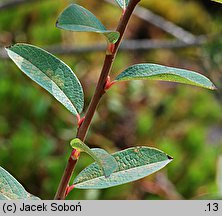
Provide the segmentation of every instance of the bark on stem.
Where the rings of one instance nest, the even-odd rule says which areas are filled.
[[[99,103],[101,98],[105,92],[104,88],[106,83],[106,81],[110,71],[117,52],[125,31],[130,18],[136,6],[140,1],[141,0],[131,0],[129,4],[126,9],[122,15],[118,26],[116,30],[120,33],[120,35],[119,39],[115,45],[113,50],[111,54],[109,51],[111,50],[106,50],[108,51],[105,57],[104,63],[101,72],[98,83],[97,84],[96,89],[88,108],[86,112],[85,118],[81,125],[80,126],[77,133],[77,138],[78,138],[84,142],[88,129],[90,125],[96,109]],[[61,180],[56,194],[54,199],[61,200],[61,199],[65,199],[65,194],[67,186],[68,185],[74,169],[78,159],[74,160],[72,158],[72,152],[69,158],[68,162]]]

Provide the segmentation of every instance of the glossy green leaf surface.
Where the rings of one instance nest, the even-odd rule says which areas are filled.
[[[84,97],[82,87],[79,81],[76,76],[70,68],[63,62],[51,54],[44,50],[35,46],[27,44],[16,44],[12,46],[5,49],[9,56],[22,71],[33,80],[45,89],[50,93],[72,113],[75,115],[82,112],[83,107],[84,103]]]
[[[79,32],[91,32],[100,33],[104,35],[108,40],[111,43],[116,43],[119,37],[119,32],[107,30],[103,24],[89,11],[81,6],[80,6],[76,4],[72,4],[66,8],[60,15],[56,23],[57,27],[62,29],[67,30]]]
[[[21,184],[9,173],[6,170],[1,167],[0,168],[0,200],[7,200],[26,199],[40,199],[36,197],[27,192]]]
[[[105,176],[106,177],[110,176],[117,168],[117,163],[113,156],[112,156],[105,151],[105,150],[98,148],[90,149],[87,145],[83,143],[80,139],[76,138],[77,139],[73,139],[70,144],[71,144],[72,148],[74,148],[80,151],[80,152],[83,151],[90,155],[100,166],[102,169],[103,173]]]
[[[202,75],[198,73],[192,71],[170,67],[154,64],[137,64],[129,67],[116,77],[115,81],[120,82],[118,81],[137,80],[152,80],[169,81],[187,84],[193,85],[213,90],[214,89],[216,88],[212,82],[209,79]]]
[[[74,181],[75,188],[84,189],[99,189],[106,188],[118,185],[137,180],[153,173],[164,167],[166,165],[173,159],[167,155],[163,152],[154,148],[144,147],[134,147],[124,150],[115,153],[111,155],[116,159],[118,166],[117,170],[111,174],[109,178],[104,177],[101,169],[96,162],[85,168],[83,171],[81,171]]]
[[[128,6],[130,0],[115,0],[120,7],[124,9]]]

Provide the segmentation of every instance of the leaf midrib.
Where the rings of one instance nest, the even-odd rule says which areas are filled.
[[[59,24],[58,22],[58,27],[62,28],[62,25],[65,26],[67,25],[72,26],[76,26],[88,28],[94,30],[98,31],[96,32],[100,31],[101,33],[105,32],[103,33],[117,33],[117,31],[107,30],[104,26],[104,29],[101,29],[88,26],[82,25],[72,24]]]
[[[180,78],[183,78],[190,81],[190,82],[194,82],[195,83],[194,81],[188,78],[181,75],[180,75],[173,73],[168,72],[166,73],[162,73],[150,75],[142,76],[133,76],[132,80],[133,78],[144,79],[151,77],[162,75],[172,75],[176,76]],[[130,76],[127,76],[123,77],[119,79],[115,80],[118,81],[129,79],[129,81],[131,77]]]
[[[116,174],[116,173],[120,174],[130,170],[130,171],[136,169],[148,166],[153,164],[157,164],[161,163],[165,161],[169,161],[170,163],[170,160],[168,159],[166,160],[160,161],[151,163],[144,165],[131,168],[119,171],[114,172],[110,175],[112,176]],[[103,175],[99,176],[98,176],[94,178],[92,178],[88,180],[76,183],[76,185],[80,184],[84,182],[85,183],[89,182],[93,180],[100,179],[104,177]]]
[[[201,82],[201,80],[196,81],[184,75],[177,74],[174,72],[158,72],[158,70],[150,72],[153,73],[157,72],[156,73],[156,74],[149,75],[149,74],[143,76],[139,75],[133,75],[132,77],[129,75],[120,77],[119,79],[117,75],[116,79],[113,81],[116,82],[127,81],[135,79],[135,78],[139,80],[146,80],[147,78],[151,80],[153,76],[154,78],[156,75],[158,79],[158,76],[163,75],[163,76],[165,75],[178,77],[178,78],[186,80],[194,85],[202,87],[205,87],[209,89],[214,89],[214,87],[213,82],[211,85],[206,85],[202,83]],[[186,72],[189,72],[192,77],[192,75],[196,76],[195,75],[199,76],[202,80],[204,82],[209,82],[209,84],[212,82],[206,77],[201,74],[192,71],[188,71]],[[179,80],[165,80],[160,78],[159,80],[164,81],[168,81],[181,83],[180,82]],[[184,71],[187,71],[185,69],[184,68]],[[190,83],[186,83],[184,84],[188,84]],[[146,70],[142,70],[145,71],[146,73]],[[181,72],[183,71],[182,69]]]

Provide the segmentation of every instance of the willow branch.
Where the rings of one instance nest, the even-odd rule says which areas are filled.
[[[89,127],[90,125],[96,109],[99,103],[101,98],[105,92],[104,88],[111,68],[117,52],[122,39],[126,28],[133,11],[140,0],[131,0],[127,8],[124,12],[119,22],[119,24],[116,30],[120,33],[120,36],[117,42],[113,47],[113,48],[110,54],[110,44],[108,45],[107,52],[99,79],[98,83],[97,84],[96,89],[88,108],[86,112],[85,118],[79,128],[77,134],[77,138],[78,138],[84,142]],[[66,189],[69,184],[69,182],[77,160],[72,160],[72,154],[74,153],[71,153],[69,160],[61,180],[56,194],[55,199],[64,199],[65,197]]]

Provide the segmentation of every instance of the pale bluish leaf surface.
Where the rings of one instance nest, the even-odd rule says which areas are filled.
[[[107,30],[103,24],[89,11],[81,6],[80,6],[76,4],[72,4],[66,8],[60,15],[56,23],[57,27],[62,29],[67,30],[79,32],[94,32],[103,34],[108,40],[111,43],[116,43],[119,37],[119,32]]]
[[[84,103],[84,97],[82,87],[79,81],[76,76],[70,68],[63,62],[51,54],[44,50],[35,46],[27,44],[16,44],[12,46],[5,49],[9,56],[22,71],[33,80],[45,89],[50,93],[72,113],[75,115],[82,112],[83,107]]]
[[[120,7],[124,9],[128,6],[130,0],[115,0]]]
[[[80,139],[76,138],[72,140],[71,143],[72,148],[74,148],[80,151],[80,152],[83,151],[90,155],[100,166],[102,169],[103,173],[105,176],[106,177],[110,176],[117,168],[117,163],[113,156],[112,156],[104,150],[99,148],[90,149],[87,145],[83,143]]]
[[[166,165],[173,159],[167,155],[163,152],[154,148],[144,147],[134,147],[121,151],[117,152],[111,155],[117,160],[118,167],[115,172],[114,172],[107,178],[104,177],[100,166],[96,163],[91,164],[78,174],[74,181],[75,188],[84,189],[99,189],[106,188],[118,185],[137,180],[153,173],[164,167]]]
[[[187,84],[193,85],[213,90],[214,89],[216,88],[212,82],[206,77],[198,73],[191,71],[183,69],[176,68],[170,67],[154,64],[137,64],[129,67],[117,76],[115,80],[117,82],[121,81],[134,80],[152,80],[169,81]]]
[[[0,168],[0,200],[8,200],[27,199],[39,199],[39,198],[34,196],[27,192],[21,184],[9,173],[4,169],[1,166]]]
[[[0,194],[0,200],[10,200],[8,197],[2,194]]]

